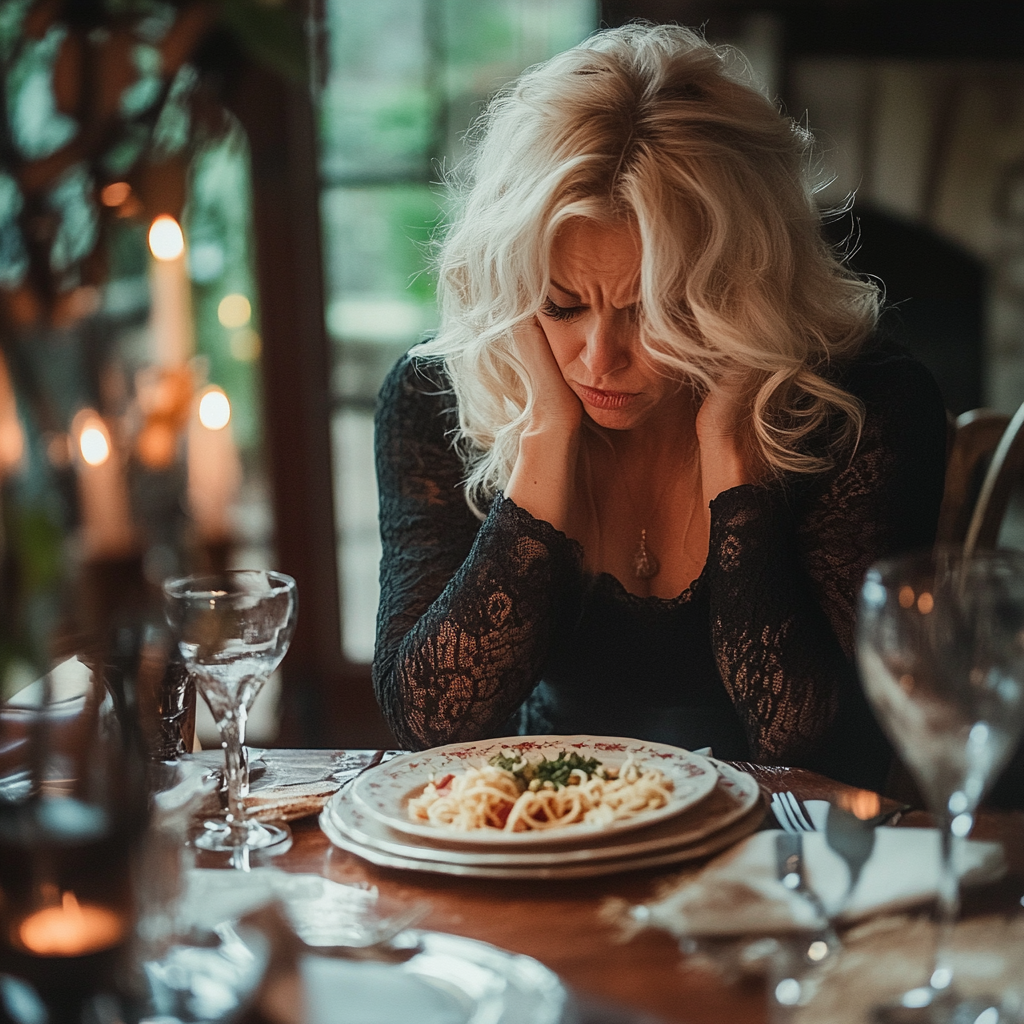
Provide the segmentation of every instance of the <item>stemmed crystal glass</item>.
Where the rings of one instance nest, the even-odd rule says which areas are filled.
[[[879,563],[868,571],[861,590],[857,631],[857,656],[865,691],[881,724],[908,767],[941,828],[942,858],[938,897],[939,922],[932,971],[925,985],[908,991],[890,1005],[876,1008],[876,1018],[885,1021],[973,1021],[997,1000],[965,1000],[957,995],[952,969],[951,940],[959,909],[959,883],[953,857],[955,842],[970,833],[977,806],[992,781],[1011,756],[1024,725],[1024,552],[977,552],[966,558],[956,549],[940,549],[934,552],[906,556]]]
[[[235,570],[209,576],[195,576],[165,581],[166,616],[175,634],[184,663],[212,712],[225,752],[228,810],[223,817],[206,821],[194,844],[202,849],[237,854],[276,847],[291,839],[288,827],[263,824],[247,817],[244,800],[249,791],[249,769],[245,740],[247,714],[263,685],[285,656],[295,628],[297,612],[296,582],[291,577],[272,571]]]

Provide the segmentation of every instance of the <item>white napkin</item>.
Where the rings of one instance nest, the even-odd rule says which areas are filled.
[[[319,957],[305,957],[300,964],[308,1014],[306,1024],[393,1024],[404,1021],[420,1024],[463,1024],[470,1019],[479,1019],[463,994],[453,984],[446,987],[412,973],[407,973],[390,965],[367,962],[351,963]],[[472,970],[472,964],[454,964],[455,969]]]
[[[232,921],[273,901],[281,904],[297,934],[309,945],[363,947],[381,942],[405,929],[424,914],[427,906],[421,901],[399,901],[382,896],[375,887],[339,883],[315,874],[286,872],[275,868],[257,868],[247,872],[230,870],[193,868],[185,873],[183,894],[177,913],[179,928],[209,930],[226,921]]]
[[[631,915],[636,924],[661,927],[678,936],[723,936],[745,934],[770,934],[812,928],[820,922],[807,898],[785,888],[777,878],[776,830],[754,833],[675,885],[654,902],[632,908]],[[940,837],[937,829],[877,828],[874,850],[839,918],[846,922],[911,906],[935,896],[940,866]],[[803,833],[804,871],[807,883],[815,890],[831,913],[835,913],[846,891],[849,873],[844,861],[829,848],[823,833]],[[958,873],[965,884],[994,880],[1006,872],[1003,851],[998,843],[958,840],[954,850]]]
[[[75,701],[83,702],[89,692],[92,680],[92,670],[75,656],[67,659],[52,668],[50,672],[50,688],[49,699],[51,704]],[[23,708],[36,708],[41,705],[44,694],[44,679],[36,679],[21,689],[6,702],[9,706]]]

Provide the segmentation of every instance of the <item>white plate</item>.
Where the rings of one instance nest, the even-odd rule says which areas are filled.
[[[487,845],[457,847],[437,845],[422,837],[397,833],[366,812],[365,807],[353,800],[349,788],[343,788],[329,800],[326,810],[337,832],[356,844],[407,858],[478,866],[515,864],[533,867],[605,860],[652,853],[694,843],[724,829],[748,813],[760,800],[760,787],[752,776],[721,762],[713,761],[719,773],[717,785],[709,796],[693,807],[673,817],[640,830],[583,840],[579,845],[536,848],[506,848],[499,850]]]
[[[423,860],[382,851],[359,843],[342,833],[326,808],[320,815],[320,827],[333,844],[373,864],[381,867],[467,877],[509,880],[563,880],[592,877],[661,866],[707,857],[733,844],[756,830],[765,816],[767,804],[763,798],[744,816],[728,827],[696,843],[664,851],[636,856],[579,863],[572,862],[537,866],[519,864],[485,865]]]
[[[557,1024],[562,1021],[569,997],[558,977],[538,961],[475,940],[433,932],[408,932],[402,937],[418,943],[420,952],[401,963],[354,962],[317,956],[303,957],[301,968],[308,1024],[393,1024],[397,1021],[415,1021],[419,1024]]]
[[[673,746],[625,738],[578,736],[523,736],[449,745],[399,757],[361,774],[353,783],[352,796],[371,815],[390,828],[436,842],[464,845],[528,846],[578,841],[581,836],[597,837],[645,826],[683,812],[707,796],[716,785],[719,774],[707,758]],[[410,797],[417,795],[431,778],[486,763],[491,756],[509,750],[518,751],[530,759],[557,758],[562,751],[575,752],[586,758],[596,758],[609,767],[620,767],[630,756],[665,773],[675,787],[666,806],[629,818],[601,825],[575,824],[559,829],[517,832],[484,829],[467,831],[408,820],[407,803]]]

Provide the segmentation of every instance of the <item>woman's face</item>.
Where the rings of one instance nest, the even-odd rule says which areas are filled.
[[[641,250],[637,230],[627,222],[603,223],[575,218],[558,231],[550,255],[550,280],[546,299],[538,319],[566,383],[580,399],[588,416],[599,426],[617,430],[630,430],[647,420],[669,395],[678,394],[678,386],[654,367],[640,344],[638,314]]]

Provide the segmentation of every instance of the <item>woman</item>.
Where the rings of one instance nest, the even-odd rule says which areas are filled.
[[[383,555],[374,678],[379,701],[399,742],[414,747],[513,733],[625,734],[713,750],[720,757],[809,766],[875,788],[884,780],[890,753],[860,694],[851,654],[855,595],[865,568],[880,555],[933,541],[944,475],[945,414],[936,386],[923,368],[876,339],[877,288],[848,272],[825,246],[803,169],[808,138],[745,80],[744,66],[682,27],[633,25],[604,32],[529,72],[489,106],[451,228],[439,250],[441,330],[398,363],[381,391],[376,430]]]

